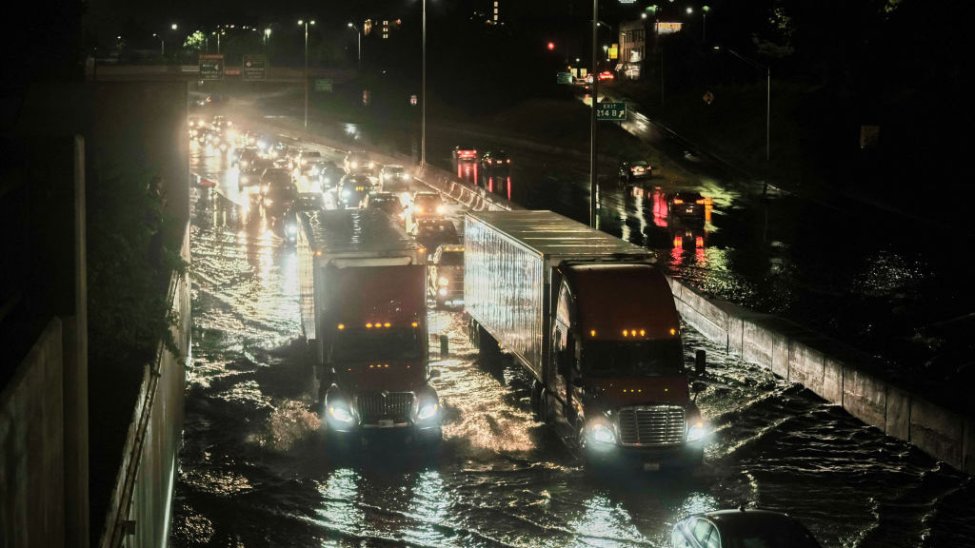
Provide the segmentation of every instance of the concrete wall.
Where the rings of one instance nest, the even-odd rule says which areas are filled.
[[[167,545],[171,518],[170,513],[180,440],[182,435],[185,376],[185,367],[190,357],[191,301],[189,275],[174,276],[171,286],[172,309],[180,320],[172,332],[180,352],[174,354],[160,344],[155,362],[145,366],[137,404],[125,443],[123,459],[112,495],[100,543],[101,547],[154,547]],[[185,231],[181,252],[185,260],[189,258],[189,230]]]
[[[64,362],[62,351],[62,327],[59,319],[52,318],[0,395],[0,547],[65,546],[65,500],[62,389],[62,370]]]
[[[801,384],[826,400],[839,405],[853,416],[884,431],[888,435],[909,442],[934,457],[968,473],[975,473],[975,420],[957,413],[914,394],[907,388],[896,385],[867,370],[868,358],[831,340],[817,335],[793,323],[770,316],[751,312],[727,303],[712,302],[678,280],[671,279],[670,283],[681,315],[687,323],[744,360],[759,365],[792,382]]]

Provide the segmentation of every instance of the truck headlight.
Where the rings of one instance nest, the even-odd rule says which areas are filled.
[[[288,224],[286,230],[289,235],[295,235],[297,232],[297,226],[292,224]]]
[[[439,403],[436,401],[432,401],[421,404],[417,413],[417,421],[423,421],[428,420],[436,417],[439,411]]]
[[[591,441],[597,447],[601,446],[614,445],[616,444],[616,437],[611,427],[607,424],[603,422],[596,422],[590,424],[589,431],[589,437]]]
[[[436,208],[437,215],[438,214],[444,214],[446,211],[446,209],[444,205],[438,205]]]
[[[438,291],[438,295],[442,297],[446,297],[448,295],[448,291],[445,287],[441,287]]]
[[[344,404],[339,403],[328,404],[327,412],[330,417],[338,422],[345,423],[350,423],[354,421],[354,418],[352,414]]]
[[[709,432],[707,427],[703,421],[699,421],[688,427],[686,438],[688,442],[695,442],[700,441],[707,437]]]
[[[439,277],[438,281],[438,285],[441,287],[445,287],[449,285],[449,279],[446,277],[441,276],[443,277]]]

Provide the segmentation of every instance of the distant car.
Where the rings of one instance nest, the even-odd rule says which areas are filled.
[[[468,145],[459,145],[454,147],[453,154],[453,159],[461,161],[476,161],[478,158],[478,154],[476,148]]]
[[[610,70],[601,71],[598,75],[599,81],[610,81],[615,80],[615,75]]]
[[[334,188],[339,182],[344,174],[344,172],[335,162],[328,160],[322,160],[309,164],[305,172],[306,176],[312,181],[316,181],[322,191],[325,191]]]
[[[261,203],[267,212],[272,215],[285,214],[291,211],[297,199],[298,193],[297,188],[294,184],[290,183],[272,185],[264,192],[261,195]]]
[[[276,187],[280,187],[284,186],[293,185],[293,179],[290,172],[284,169],[278,168],[270,168],[263,171],[260,180],[260,193],[262,196],[266,194]]]
[[[633,161],[625,161],[621,162],[619,169],[620,182],[630,183],[636,180],[648,179],[653,176],[653,169],[649,162],[645,160],[637,160]]]
[[[404,192],[409,190],[409,186],[413,179],[412,175],[403,165],[385,165],[380,171],[379,178],[384,190],[391,192]]]
[[[482,156],[480,162],[482,169],[487,173],[507,173],[511,165],[511,157],[504,151],[489,151]]]
[[[235,166],[239,167],[241,170],[245,170],[249,167],[251,163],[259,157],[259,150],[255,147],[249,147],[237,148],[231,163]]]
[[[344,176],[339,184],[337,198],[340,205],[345,208],[359,208],[363,206],[366,198],[373,189],[372,181],[365,175],[352,173]]]
[[[316,192],[309,193],[298,193],[294,202],[284,216],[283,229],[285,241],[293,244],[297,241],[298,225],[297,213],[305,211],[317,211],[324,210],[326,205],[322,195]]]
[[[402,220],[405,209],[400,199],[399,195],[392,192],[376,192],[367,196],[365,206],[368,209],[379,209],[387,214],[397,220]]]
[[[419,221],[423,219],[441,219],[446,212],[446,208],[440,195],[435,192],[415,192],[412,197],[407,214],[408,226],[411,231],[414,225]]]
[[[376,169],[376,163],[370,159],[368,154],[364,152],[358,152],[354,151],[347,154],[344,160],[344,168],[347,173],[368,173]]]
[[[273,161],[258,156],[245,167],[242,166],[238,175],[238,189],[242,191],[245,187],[252,186],[258,186],[260,182],[262,174],[268,169],[274,168]]]
[[[699,192],[691,191],[679,191],[669,197],[669,211],[670,215],[686,219],[704,219],[706,207],[706,200]]]
[[[428,265],[428,287],[434,298],[438,308],[463,305],[464,283],[464,245],[452,244],[442,244],[436,248]]]
[[[431,219],[421,219],[416,222],[411,230],[411,234],[420,245],[420,252],[429,256],[439,246],[445,244],[460,244],[459,236],[453,223],[449,220],[441,218],[435,218]]]
[[[324,159],[322,153],[319,151],[303,149],[297,155],[297,166],[300,170],[313,163]]]
[[[689,516],[673,526],[671,538],[672,548],[710,548],[714,547],[737,548],[759,547],[776,548],[820,548],[820,544],[801,523],[786,514],[765,510],[742,509],[738,510],[723,510]]]

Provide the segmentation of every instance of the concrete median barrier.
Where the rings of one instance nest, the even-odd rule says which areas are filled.
[[[710,300],[679,280],[669,279],[680,314],[685,322],[744,361],[765,367],[784,379],[804,386],[825,400],[836,404],[864,423],[881,429],[888,435],[908,442],[937,459],[968,473],[975,473],[975,420],[935,403],[872,371],[870,357],[790,322],[768,315],[755,313],[727,303]]]

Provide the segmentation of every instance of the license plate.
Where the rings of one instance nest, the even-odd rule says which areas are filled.
[[[643,463],[643,470],[646,471],[658,471],[660,468],[660,464],[656,462],[646,462],[648,463]]]
[[[382,419],[377,423],[382,427],[390,427],[394,426],[394,421],[391,419]]]

